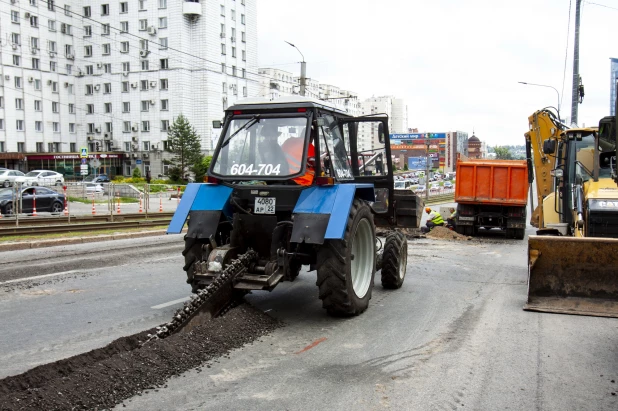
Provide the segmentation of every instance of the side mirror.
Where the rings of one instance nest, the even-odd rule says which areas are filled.
[[[220,129],[222,126],[222,122],[219,120],[213,120],[212,124],[214,129]]]
[[[550,139],[548,139],[543,141],[543,150],[544,154],[552,154],[555,152],[556,148],[556,140]]]
[[[379,123],[378,128],[378,138],[379,142],[383,144],[385,142],[384,129],[384,125],[383,123]]]

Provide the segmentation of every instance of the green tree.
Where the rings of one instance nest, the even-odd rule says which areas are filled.
[[[192,167],[192,171],[194,172],[196,181],[199,182],[203,181],[203,178],[206,174],[211,161],[212,160],[212,156],[203,156],[201,161],[197,163]]]
[[[135,178],[141,178],[141,173],[140,169],[136,167],[136,168],[133,169],[132,173],[132,177]]]
[[[180,169],[183,177],[188,170],[192,170],[196,165],[200,165],[202,159],[200,138],[196,131],[185,116],[180,114],[169,128],[168,133],[168,151],[174,154],[172,161],[173,164]]]
[[[405,163],[404,164],[403,170],[406,171],[408,171],[409,170],[408,165],[409,164]]]
[[[497,146],[493,149],[496,154],[496,159],[500,159],[509,160],[513,159],[513,156],[509,148],[505,146],[503,147]]]

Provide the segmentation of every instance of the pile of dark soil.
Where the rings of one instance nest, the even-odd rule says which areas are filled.
[[[225,316],[214,319],[186,334],[173,335],[162,340],[154,340],[140,348],[141,343],[152,330],[119,339],[102,348],[63,360],[37,367],[20,375],[0,379],[0,410],[34,409],[39,410],[73,410],[109,408],[145,390],[153,390],[163,386],[170,377],[179,375],[187,370],[201,367],[206,362],[243,346],[272,331],[281,325],[274,319],[245,304],[229,311]]]
[[[437,239],[450,240],[467,241],[472,240],[472,237],[467,236],[459,234],[458,233],[447,228],[442,226],[438,226],[433,228],[430,232],[426,234],[427,238]]]

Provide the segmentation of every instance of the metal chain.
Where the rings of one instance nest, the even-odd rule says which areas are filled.
[[[209,299],[213,295],[226,283],[232,280],[248,267],[251,262],[257,259],[258,255],[254,250],[249,249],[246,253],[241,255],[236,259],[231,261],[221,273],[206,287],[190,297],[189,301],[185,302],[184,306],[176,311],[171,321],[164,325],[156,327],[157,332],[154,334],[148,334],[148,339],[143,343],[145,344],[154,339],[161,339],[167,337],[177,330],[201,308]]]

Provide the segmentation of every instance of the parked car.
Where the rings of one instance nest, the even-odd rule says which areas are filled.
[[[426,190],[426,186],[424,185],[418,185],[415,191],[415,193],[424,193]]]
[[[87,183],[89,182],[85,183],[85,190],[88,195],[92,195],[93,193],[97,194],[105,192],[104,191],[104,189],[102,185],[97,183]]]
[[[25,175],[21,171],[15,170],[4,169],[0,169],[0,184],[5,188],[13,186],[17,179],[18,183]]]
[[[37,186],[46,185],[48,186],[55,185],[59,186],[64,184],[64,179],[63,175],[54,171],[44,170],[34,170],[24,175],[24,181],[26,185]]]
[[[61,213],[64,208],[64,195],[45,187],[28,187],[21,190],[21,196],[22,212],[27,213],[33,212],[34,204],[36,200],[36,208],[37,212],[41,212],[45,211],[55,213]],[[0,190],[0,213],[5,214],[13,214],[15,201],[20,201],[15,198],[15,193],[13,189],[4,188]]]
[[[104,174],[101,174],[97,175],[90,175],[85,177],[83,181],[85,182],[98,183],[107,183],[111,182],[108,176]]]
[[[430,192],[440,191],[441,189],[440,185],[437,183],[432,183],[430,187]]]
[[[443,188],[446,189],[452,189],[454,188],[453,184],[449,181],[445,181],[447,182],[444,182]]]

